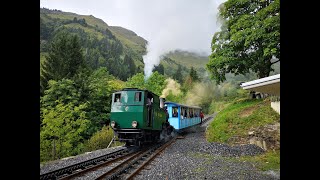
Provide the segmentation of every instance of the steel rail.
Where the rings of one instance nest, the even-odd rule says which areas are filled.
[[[69,180],[69,179],[81,176],[86,173],[90,171],[93,171],[104,166],[106,166],[112,163],[114,163],[118,161],[120,161],[130,156],[131,156],[139,151],[138,149],[136,150],[134,150],[134,151],[119,157],[117,157],[108,161],[102,162],[100,164],[94,165],[85,169],[80,171],[76,171],[69,175],[63,177],[58,180]]]
[[[129,180],[133,179],[134,175],[135,176],[147,165],[158,155],[165,149],[173,143],[178,138],[174,138],[162,146],[158,149],[157,149],[155,153],[150,157],[141,165],[133,172],[125,179]]]
[[[116,171],[118,170],[123,166],[135,158],[139,156],[145,152],[146,151],[141,151],[136,153],[128,159],[114,167],[110,170],[96,178],[96,180],[100,180],[106,178],[111,179],[109,178],[113,179],[116,178],[117,175],[121,173],[121,171]],[[110,177],[107,177],[108,176]]]
[[[129,153],[134,148],[125,148],[127,149],[122,149],[114,152],[97,157],[86,161],[81,162],[65,167],[51,171],[46,173],[40,174],[40,180],[55,179],[57,179],[63,175],[68,174],[72,174],[72,172],[73,172],[80,169],[85,169],[90,166],[94,165],[102,161],[103,162],[104,162],[111,158],[115,158],[115,157],[120,155],[124,153]]]

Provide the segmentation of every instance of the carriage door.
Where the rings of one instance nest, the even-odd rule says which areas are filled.
[[[146,101],[147,105],[147,127],[152,127],[153,121],[153,113],[154,115],[153,111],[154,107],[153,109],[153,95],[150,93],[148,93],[147,98],[147,103]]]

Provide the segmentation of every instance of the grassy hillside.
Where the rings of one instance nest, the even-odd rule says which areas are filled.
[[[104,21],[91,15],[79,15],[75,13],[59,11],[55,11],[42,8],[40,8],[40,17],[46,19],[45,17],[46,15],[50,17],[55,19],[68,20],[73,20],[75,16],[78,19],[85,19],[88,25],[96,27],[101,27],[99,28],[105,29],[109,27]]]
[[[64,12],[57,10],[52,10],[40,8],[40,17],[45,25],[52,28],[52,32],[48,33],[51,35],[58,29],[63,27],[75,29],[81,29],[91,37],[95,37],[99,40],[106,36],[105,31],[106,29],[110,31],[121,43],[123,47],[124,54],[130,55],[134,60],[136,66],[143,66],[143,62],[142,55],[144,55],[146,51],[146,40],[139,36],[134,32],[121,27],[113,26],[108,26],[108,24],[102,20],[91,15],[79,15],[74,13],[68,12]],[[86,23],[79,23],[83,18]],[[75,17],[78,21],[74,22]]]
[[[222,110],[218,114],[215,119],[208,127],[206,133],[206,137],[209,142],[217,142],[224,143],[235,144],[234,139],[237,139],[237,145],[240,141],[240,144],[248,144],[250,138],[248,134],[249,131],[262,132],[267,139],[271,139],[271,142],[280,143],[280,132],[276,131],[272,131],[266,130],[266,127],[273,125],[280,122],[280,115],[273,110],[270,106],[270,100],[268,99],[263,100],[251,99],[243,99],[232,103]],[[271,149],[269,148],[266,153],[258,156],[250,157],[252,156],[244,157],[239,160],[248,161],[257,164],[258,168],[263,170],[278,169],[280,168],[280,144]]]
[[[219,113],[213,122],[209,125],[208,130],[206,135],[209,142],[220,142],[224,143],[228,141],[231,137],[235,135],[243,137],[246,137],[250,128],[258,127],[263,125],[275,123],[280,121],[280,115],[275,112],[270,106],[270,101],[266,100],[265,101],[259,100],[254,99],[254,100],[245,99],[231,104],[220,112]]]
[[[142,55],[146,53],[146,45],[147,41],[132,31],[129,30],[121,27],[115,26],[111,26],[109,27],[112,33],[126,46],[132,49]]]
[[[197,69],[202,67],[203,69],[205,66],[205,64],[209,61],[208,56],[202,56],[195,53],[185,51],[181,51],[177,50],[176,51],[168,53],[166,56],[180,64],[181,64],[189,68],[193,67]]]

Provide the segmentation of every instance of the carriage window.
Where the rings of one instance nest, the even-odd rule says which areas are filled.
[[[172,117],[178,117],[178,107],[172,107]]]
[[[136,101],[140,102],[141,100],[141,94],[143,93],[139,92],[136,92],[135,95],[135,101]]]
[[[121,94],[122,93],[119,93],[115,94],[114,102],[120,102]]]
[[[193,118],[193,109],[190,109],[190,118]]]

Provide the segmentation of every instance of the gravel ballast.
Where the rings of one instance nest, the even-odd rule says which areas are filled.
[[[176,139],[178,140],[159,155],[157,157],[146,170],[141,171],[139,175],[134,178],[143,180],[148,179],[160,179],[216,179],[257,179],[261,180],[280,179],[279,173],[269,172],[264,172],[254,167],[254,165],[248,162],[242,162],[238,160],[238,157],[245,155],[255,155],[263,153],[265,151],[256,145],[229,146],[225,144],[215,143],[209,143],[206,141],[204,132],[207,126],[213,119],[212,119],[202,125],[188,130],[188,133],[186,134],[184,139]]]

